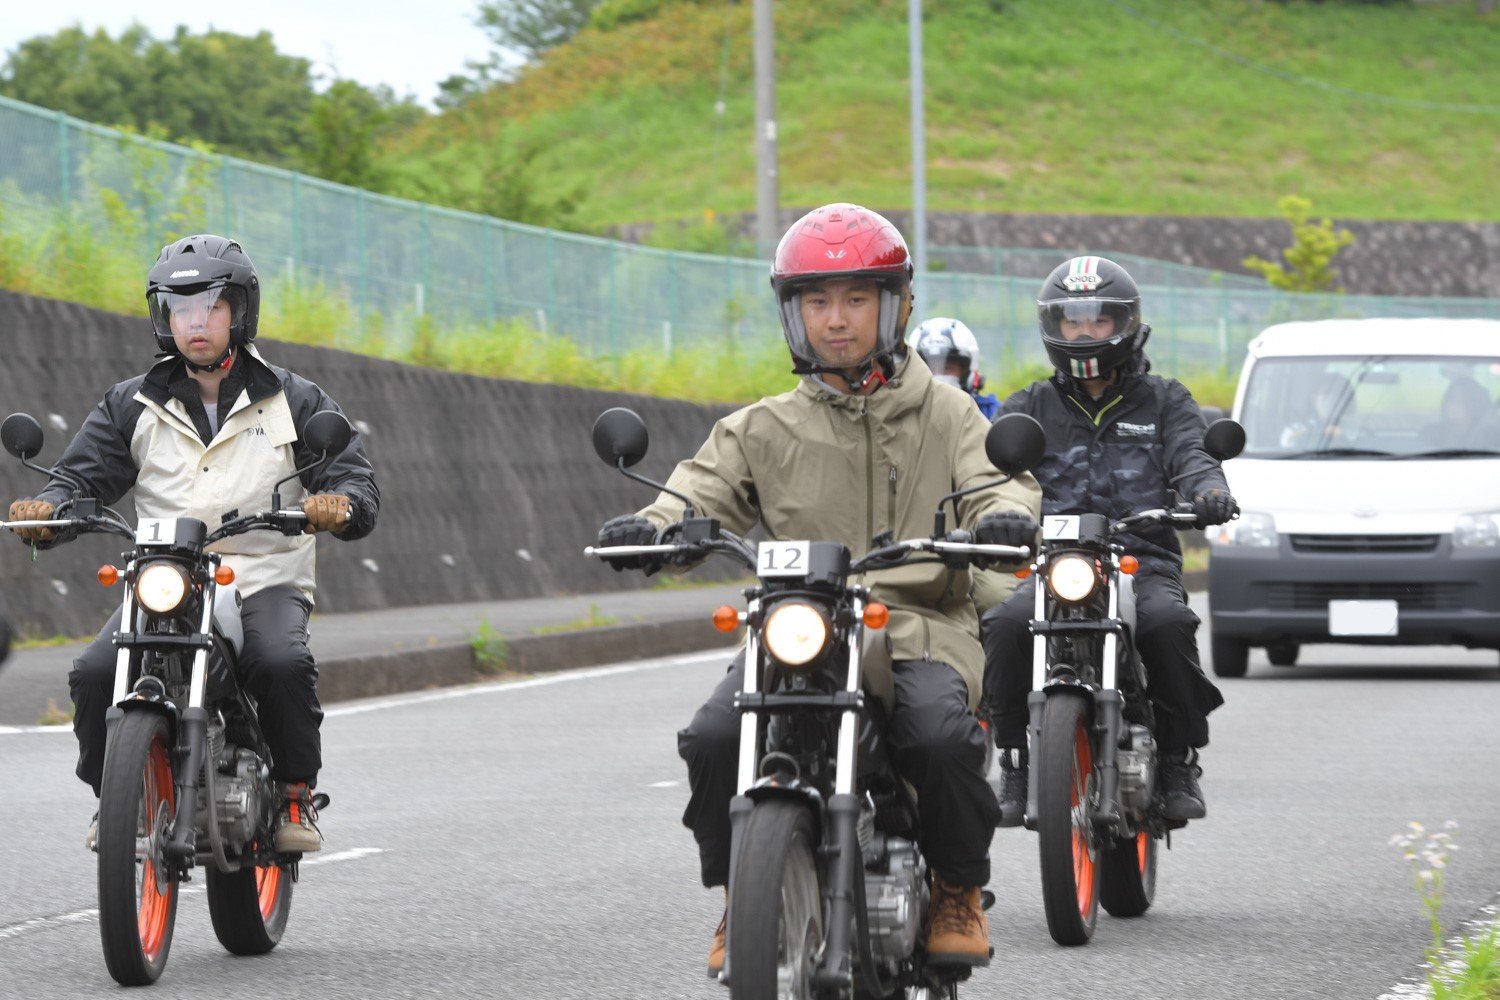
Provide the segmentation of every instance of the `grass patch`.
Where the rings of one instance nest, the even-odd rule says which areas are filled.
[[[71,704],[66,710],[60,709],[54,699],[49,698],[46,709],[38,719],[37,724],[46,726],[67,724],[73,722],[74,710]]]
[[[529,629],[532,634],[541,635],[565,633],[610,626],[619,624],[618,617],[601,613],[597,604],[591,603],[588,614],[567,622],[536,626]]]
[[[508,644],[503,636],[487,621],[482,621],[468,641],[473,654],[476,672],[488,676],[497,676],[505,671],[509,653]]]
[[[94,635],[78,636],[52,635],[41,637],[25,637],[19,638],[12,643],[12,650],[16,651],[63,646],[93,640]]]

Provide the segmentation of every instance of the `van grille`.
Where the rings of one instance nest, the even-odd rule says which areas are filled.
[[[1450,610],[1463,608],[1467,583],[1446,583],[1342,582],[1338,583],[1276,583],[1267,585],[1268,607],[1280,610],[1325,610],[1330,600],[1396,600],[1401,610]]]
[[[1430,553],[1436,551],[1440,540],[1438,535],[1397,534],[1393,535],[1330,535],[1298,534],[1290,536],[1291,550],[1298,553],[1376,553],[1380,554],[1403,553]]]

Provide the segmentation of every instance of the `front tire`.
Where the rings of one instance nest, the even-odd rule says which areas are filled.
[[[292,866],[286,865],[245,868],[228,874],[211,867],[206,874],[206,889],[211,919],[216,937],[230,953],[246,956],[266,954],[277,946],[286,927],[293,893]]]
[[[1247,674],[1249,649],[1248,645],[1242,642],[1230,639],[1222,639],[1215,637],[1211,643],[1211,654],[1213,670],[1217,676],[1225,678],[1241,678]]]
[[[155,982],[164,970],[173,936],[178,889],[163,858],[163,849],[175,811],[176,801],[173,781],[171,728],[167,719],[152,710],[128,711],[114,728],[102,780],[97,837],[100,931],[106,965],[113,978],[122,985],[148,985]]]
[[[1101,861],[1100,903],[1109,914],[1116,917],[1135,917],[1144,914],[1153,903],[1156,883],[1159,841],[1144,830],[1139,830],[1134,838],[1124,839],[1116,838],[1104,852]]]
[[[1092,815],[1098,792],[1087,703],[1083,695],[1052,694],[1045,703],[1039,745],[1032,763],[1038,802],[1037,830],[1039,835],[1043,898],[1049,931],[1056,942],[1068,947],[1089,942],[1098,916],[1100,861],[1092,830]]]
[[[729,926],[728,947],[732,1000],[811,1000],[813,964],[823,941],[821,889],[815,860],[817,844],[813,820],[808,807],[798,803],[773,799],[757,805],[744,825],[733,883],[729,888]]]

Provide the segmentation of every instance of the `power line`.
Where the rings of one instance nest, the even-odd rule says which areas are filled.
[[[1406,99],[1355,90],[1312,78],[1286,72],[1254,61],[1187,34],[1167,24],[1154,19],[1119,0],[1102,0],[1131,16],[1186,42],[1230,60],[1252,70],[1266,74],[1296,85],[1311,87],[1358,100],[1409,109],[1488,114],[1500,113],[1500,104],[1465,104]]]

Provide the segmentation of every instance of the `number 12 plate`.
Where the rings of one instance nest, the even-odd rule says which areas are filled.
[[[760,578],[791,577],[803,577],[809,572],[809,555],[810,543],[806,541],[763,541],[758,544],[757,561],[757,573]]]

